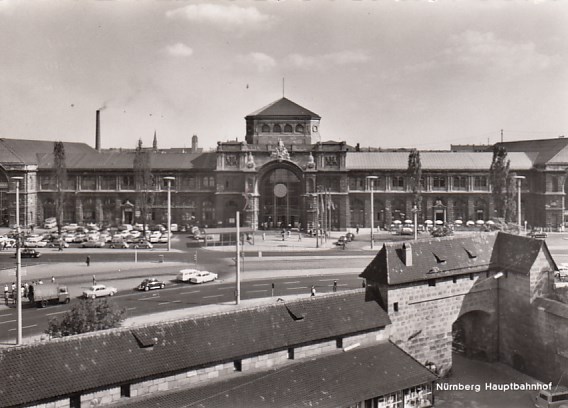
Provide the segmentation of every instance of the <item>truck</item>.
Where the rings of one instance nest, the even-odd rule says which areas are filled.
[[[50,302],[55,303],[70,303],[70,295],[67,286],[53,283],[47,283],[45,284],[36,284],[29,287],[28,299],[36,304],[36,307],[45,308]]]

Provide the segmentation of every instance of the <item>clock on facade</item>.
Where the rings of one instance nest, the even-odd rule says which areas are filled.
[[[285,197],[287,193],[287,189],[286,185],[282,184],[276,184],[274,187],[274,194],[277,198],[281,198]]]

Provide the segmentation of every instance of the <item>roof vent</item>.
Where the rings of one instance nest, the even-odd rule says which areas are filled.
[[[403,254],[403,261],[406,267],[407,266],[412,266],[413,264],[412,251],[411,245],[406,243],[404,243],[402,247],[403,251],[402,256]]]
[[[437,263],[440,264],[446,264],[446,260],[441,258],[434,253],[433,254],[435,258]]]
[[[476,259],[477,257],[477,255],[467,249],[464,248],[464,249],[468,255],[469,259]]]
[[[152,350],[154,346],[158,343],[158,338],[149,333],[147,333],[141,330],[132,330],[131,333],[136,340],[140,348]]]

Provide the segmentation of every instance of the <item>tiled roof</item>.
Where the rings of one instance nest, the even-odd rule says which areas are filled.
[[[162,374],[246,356],[339,336],[381,328],[390,323],[388,316],[375,302],[365,302],[362,290],[305,299],[216,315],[197,317],[181,321],[131,329],[112,330],[14,348],[0,350],[0,406],[9,406],[31,402]],[[301,314],[303,319],[294,319],[288,308],[294,308],[294,314]],[[154,347],[146,347],[148,342],[154,343]]]
[[[434,381],[437,377],[407,354],[389,341],[377,345],[312,359],[287,365],[273,370],[247,375],[231,380],[214,383],[200,387],[119,404],[123,406],[174,408],[185,407],[214,408],[239,407],[245,408],[266,407],[279,408],[307,407],[332,408],[349,406],[356,402]]]
[[[385,243],[375,258],[359,276],[373,281],[392,285],[475,272],[484,271],[497,262],[493,254],[493,250],[496,237],[496,233],[486,233],[474,235],[434,238],[415,241]],[[412,257],[412,266],[405,266],[403,244],[411,247]]]
[[[37,164],[37,154],[53,153],[54,141],[48,141],[21,139],[12,139],[0,138],[0,163],[12,163]],[[80,143],[64,142],[66,154],[74,155],[75,154],[85,154],[96,151],[86,144]]]
[[[491,165],[493,154],[486,152],[435,152],[421,151],[420,154],[422,169],[434,171],[437,170],[468,170],[489,171]],[[408,162],[409,152],[348,152],[346,155],[346,168],[349,170],[393,170],[406,171],[408,167]],[[532,168],[532,162],[527,154],[520,152],[514,152],[508,154],[511,164],[510,166],[511,170],[528,170]]]
[[[130,151],[123,152],[119,151],[106,151],[98,152],[94,150],[86,153],[66,154],[66,165],[67,169],[89,169],[114,170],[125,169],[129,170],[133,169],[134,152]],[[156,153],[150,152],[150,164],[153,169],[168,170],[177,170],[198,169],[211,170],[216,168],[216,153],[212,152],[202,153]],[[53,153],[46,153],[48,154],[38,155],[40,169],[51,169],[53,166]]]
[[[530,238],[516,235],[500,233],[496,243],[496,252],[499,267],[504,270],[513,271],[521,273],[528,274],[541,250],[546,252],[550,255],[548,248],[544,240]],[[554,268],[557,269],[551,256],[548,257],[554,265]]]
[[[296,117],[301,116],[307,116],[311,118],[320,119],[321,117],[315,113],[295,103],[288,99],[284,97],[246,116],[246,118],[264,116],[272,117],[279,116],[292,116]]]
[[[568,139],[564,138],[558,138],[554,139],[529,140],[499,143],[505,147],[509,155],[513,152],[532,152],[535,156],[534,165],[542,165],[550,163],[564,163],[568,162]]]

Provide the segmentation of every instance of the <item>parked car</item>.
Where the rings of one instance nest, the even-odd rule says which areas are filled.
[[[47,241],[30,241],[26,240],[23,245],[24,247],[29,248],[42,248],[47,246]]]
[[[178,224],[174,223],[173,223],[171,224],[170,225],[170,231],[173,232],[178,232],[179,226],[178,228]]]
[[[45,229],[49,229],[54,228],[57,226],[57,222],[55,217],[51,217],[44,220],[43,228]]]
[[[22,258],[39,258],[41,255],[42,254],[38,251],[34,249],[30,248],[23,248],[20,253]]]
[[[528,233],[529,237],[537,239],[546,239],[547,237],[547,233],[543,231],[536,231],[534,230]]]
[[[165,233],[162,233],[158,241],[160,243],[167,243],[169,239],[169,235],[168,232],[163,232]]]
[[[58,303],[70,303],[70,297],[67,286],[50,283],[45,283],[47,284],[30,285],[29,290],[28,298],[30,302],[35,303],[37,307],[45,308],[49,302]]]
[[[80,243],[84,242],[88,240],[87,235],[82,233],[77,233],[74,237],[72,242],[75,243]]]
[[[110,244],[110,248],[128,249],[130,246],[127,242],[123,241],[124,242],[114,242],[114,241]]]
[[[144,239],[139,239],[133,243],[136,248],[145,249],[151,249],[153,248],[153,244],[148,241]]]
[[[412,235],[414,234],[414,230],[413,227],[407,226],[403,226],[400,230],[400,235]]]
[[[83,298],[90,298],[94,299],[98,297],[113,296],[117,293],[117,289],[113,287],[108,287],[101,284],[93,285],[93,286],[83,291]]]
[[[148,291],[154,289],[161,289],[165,288],[165,282],[161,281],[160,281],[156,278],[147,278],[142,281],[138,287],[138,290]]]
[[[103,241],[90,240],[83,242],[81,245],[82,248],[101,248],[105,247],[106,243]]]
[[[349,242],[353,241],[355,238],[355,234],[354,234],[350,232],[349,232],[345,234],[345,236],[348,241]]]
[[[189,282],[191,278],[198,274],[201,271],[194,269],[183,269],[177,274],[176,279],[178,281],[185,282]]]
[[[206,271],[199,271],[199,272],[190,278],[189,282],[196,284],[197,284],[214,281],[218,278],[218,274]]]

